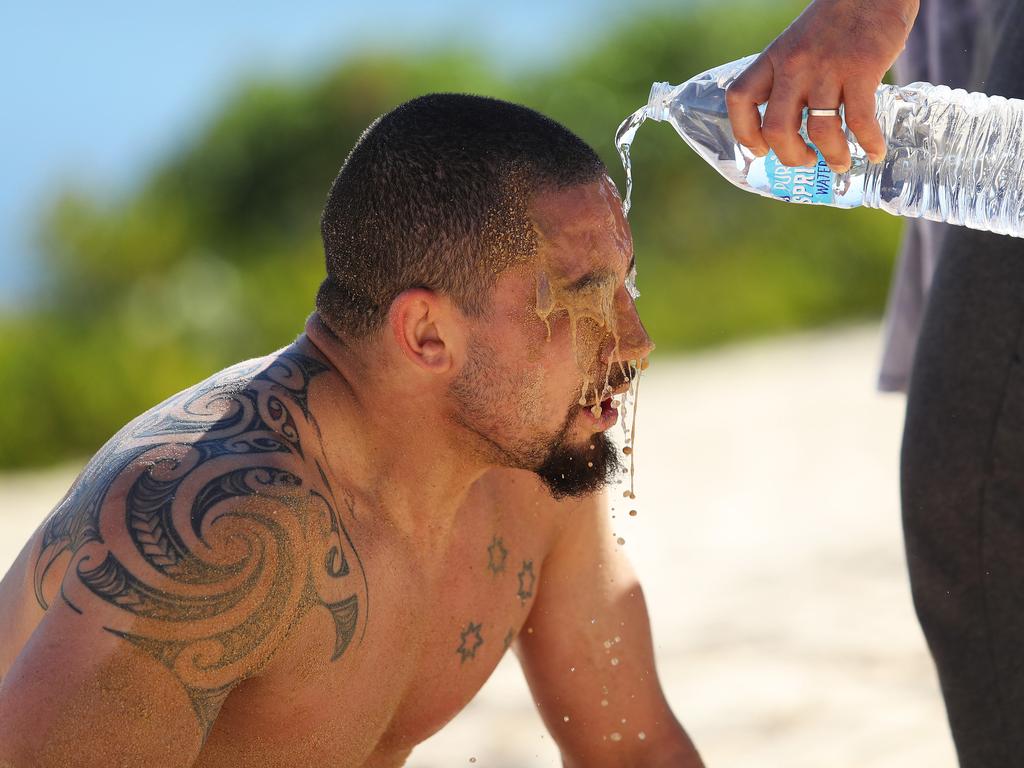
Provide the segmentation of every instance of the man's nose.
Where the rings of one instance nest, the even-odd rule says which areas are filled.
[[[602,362],[606,363],[618,361],[627,362],[634,360],[642,360],[650,355],[655,347],[640,318],[633,300],[626,295],[624,299],[616,300],[616,322],[618,334],[618,347],[616,351],[615,338],[610,338],[605,347]]]

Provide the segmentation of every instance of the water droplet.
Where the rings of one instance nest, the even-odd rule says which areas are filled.
[[[606,640],[603,644],[605,648],[606,649],[610,649],[612,644],[611,641]]]
[[[570,673],[575,671],[575,666],[569,668]]]
[[[600,703],[602,707],[607,707],[609,703],[607,699],[602,699]]]
[[[638,734],[638,739],[640,740],[644,740],[646,739],[646,735],[644,731],[640,731]]]
[[[625,446],[622,450],[623,454],[628,455],[632,454],[632,448],[629,446]]]
[[[568,715],[566,715],[562,717],[564,722],[569,722],[570,720],[569,716]]]
[[[618,666],[619,662],[619,660],[617,657],[613,657],[610,661],[611,665],[614,666]]]
[[[609,735],[609,739],[614,742],[619,742],[622,738],[621,734],[617,732],[614,732]]]
[[[634,509],[629,511],[629,516],[633,517],[637,516],[638,513],[636,509]]]
[[[624,538],[620,537],[618,539],[617,537],[617,542],[620,546],[625,544],[625,542]]]
[[[593,468],[593,462],[589,462],[588,460],[587,464],[588,468]]]

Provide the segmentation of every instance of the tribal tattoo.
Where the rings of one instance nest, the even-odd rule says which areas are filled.
[[[168,668],[188,693],[204,738],[231,688],[264,666],[299,619],[311,610],[328,610],[336,631],[328,658],[339,660],[368,618],[368,590],[363,567],[317,453],[319,430],[308,408],[309,381],[329,368],[319,360],[287,350],[269,359],[239,364],[174,397],[129,424],[97,453],[45,524],[34,568],[35,596],[45,610],[49,605],[42,589],[48,570],[71,555],[77,580],[65,578],[58,595],[76,612],[88,611],[85,601],[95,597],[116,608],[103,628],[145,652]],[[354,500],[346,495],[343,507],[354,517]]]

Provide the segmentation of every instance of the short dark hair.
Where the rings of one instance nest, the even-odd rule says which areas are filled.
[[[373,122],[357,141],[333,183],[320,221],[327,273],[315,302],[322,320],[336,334],[363,338],[381,327],[394,298],[408,288],[424,287],[446,294],[467,314],[478,317],[488,311],[490,291],[502,271],[535,255],[536,238],[526,210],[536,192],[596,181],[606,169],[594,150],[564,126],[526,107],[490,98],[460,94],[431,94],[406,102]]]

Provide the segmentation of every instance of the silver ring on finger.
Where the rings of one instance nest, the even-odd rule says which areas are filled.
[[[808,115],[818,117],[836,117],[840,116],[840,108],[822,109],[808,107]]]

